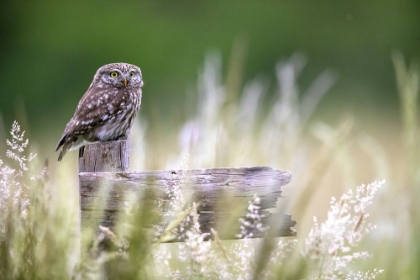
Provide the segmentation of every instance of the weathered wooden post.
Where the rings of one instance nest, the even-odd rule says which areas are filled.
[[[276,220],[274,232],[276,236],[290,236],[296,234],[292,227],[297,223],[288,215],[269,213],[270,209],[275,207],[278,199],[281,195],[281,187],[291,181],[291,173],[273,169],[269,167],[223,168],[187,170],[172,170],[129,172],[129,146],[126,140],[92,144],[79,151],[79,176],[81,219],[82,228],[92,224],[100,223],[106,226],[112,226],[123,202],[125,192],[139,192],[147,187],[151,187],[164,199],[170,199],[165,196],[167,186],[182,182],[193,190],[193,196],[198,205],[200,228],[203,233],[210,233],[212,228],[216,228],[239,205],[248,205],[247,202],[253,198],[254,194],[258,195],[261,199],[260,208],[266,215],[262,222],[266,225],[272,220]],[[237,238],[233,233],[221,230],[218,235],[223,239]],[[111,190],[104,194],[99,191],[104,181]],[[97,209],[98,201],[105,202],[105,209]],[[255,231],[253,238],[263,237],[263,233]],[[223,209],[217,207],[221,200],[226,201],[223,205]]]
[[[120,140],[116,141],[99,143],[82,147],[79,151],[79,173],[88,172],[129,172],[129,140]]]

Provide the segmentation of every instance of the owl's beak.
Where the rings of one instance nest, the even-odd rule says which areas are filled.
[[[123,82],[124,86],[127,86],[128,82],[126,78],[124,78]]]

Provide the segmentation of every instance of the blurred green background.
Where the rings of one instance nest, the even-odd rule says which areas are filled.
[[[198,71],[203,65],[205,55],[210,51],[220,51],[223,59],[222,77],[226,77],[227,70],[236,42],[241,42],[245,50],[241,81],[248,81],[258,76],[264,77],[272,88],[276,87],[275,64],[299,50],[309,59],[299,83],[303,90],[322,70],[331,69],[337,74],[337,83],[327,94],[317,109],[316,116],[328,122],[346,113],[355,114],[364,120],[360,123],[380,132],[384,127],[378,124],[397,124],[399,111],[391,54],[393,50],[400,50],[406,58],[418,59],[420,55],[420,1],[400,1],[190,1],[70,1],[11,1],[0,8],[1,56],[0,112],[7,132],[14,118],[20,121],[33,143],[53,143],[51,148],[41,145],[41,150],[52,152],[54,143],[58,140],[67,122],[73,114],[77,103],[88,87],[95,72],[102,65],[113,62],[127,62],[141,66],[145,82],[140,116],[148,120],[149,126],[180,121],[189,116],[188,89],[196,85]]]
[[[39,159],[50,158],[52,184],[63,187],[77,185],[76,153],[70,153],[60,164],[56,162],[55,145],[99,66],[114,62],[129,62],[142,68],[144,82],[139,129],[133,132],[138,147],[131,150],[136,155],[132,170],[165,168],[178,165],[191,139],[182,147],[182,127],[194,132],[193,121],[204,127],[191,154],[191,162],[206,162],[206,166],[192,164],[191,168],[233,165],[268,165],[293,172],[293,182],[284,189],[291,201],[292,215],[298,222],[297,229],[300,235],[312,226],[312,216],[326,216],[331,195],[339,196],[349,188],[378,179],[386,179],[388,183],[372,215],[379,229],[363,244],[375,255],[365,267],[389,268],[386,279],[417,279],[420,256],[418,203],[416,194],[420,182],[418,138],[418,71],[406,71],[406,65],[419,68],[420,48],[420,0],[329,1],[119,1],[12,1],[0,7],[0,157],[4,158],[6,143],[13,120],[18,120],[30,141],[30,147],[39,152]],[[295,110],[285,117],[275,110],[279,100],[276,67],[279,61],[286,61],[299,51],[308,59],[297,82],[299,92],[305,93],[324,70],[331,70],[337,81],[322,99],[308,125],[301,118],[304,112]],[[218,106],[206,106],[205,102],[216,100],[226,93],[228,99],[241,92],[257,77],[262,78],[252,93],[258,94],[258,86],[264,87],[263,110],[250,113],[250,128],[244,130],[236,116],[247,118],[231,109],[239,98],[219,106],[207,124],[208,112],[196,112]],[[220,53],[222,60],[221,73],[203,72],[203,65],[212,67],[208,53]],[[394,62],[401,78],[398,91],[392,55],[398,50],[406,61],[404,66],[402,56],[394,55]],[[218,93],[214,100],[203,98],[203,93]],[[204,91],[201,84],[209,81],[209,85]],[[220,73],[222,81],[214,81]],[[331,138],[339,143],[328,143]],[[218,91],[217,86],[226,88]]]

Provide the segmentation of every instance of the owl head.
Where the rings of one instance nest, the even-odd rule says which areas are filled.
[[[100,87],[103,85],[108,86],[119,88],[139,88],[143,86],[142,74],[140,68],[134,65],[126,63],[113,63],[105,65],[98,69],[94,77],[92,85],[96,85]]]

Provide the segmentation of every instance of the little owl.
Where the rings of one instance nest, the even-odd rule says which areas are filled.
[[[89,88],[79,102],[74,115],[67,125],[60,140],[57,145],[56,150],[61,149],[58,161],[62,161],[61,160],[67,151],[77,149],[85,145],[96,142],[103,142],[122,139],[127,139],[135,117],[139,109],[141,101],[143,81],[141,72],[138,66],[125,63],[114,63],[105,65],[98,69]]]

